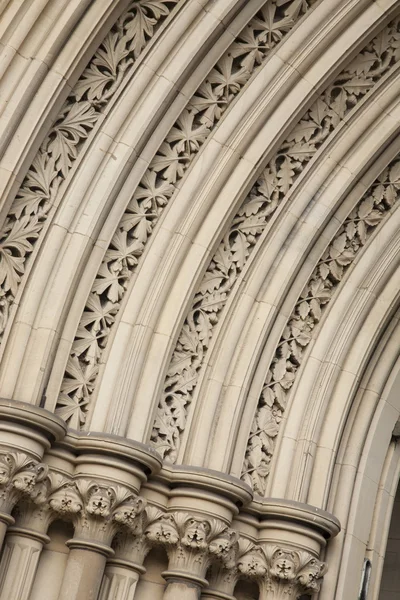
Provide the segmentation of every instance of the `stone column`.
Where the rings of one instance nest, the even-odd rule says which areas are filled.
[[[1,549],[7,527],[15,521],[11,516],[11,511],[21,497],[34,497],[37,484],[46,476],[46,466],[41,463],[44,452],[50,447],[53,442],[63,438],[66,431],[65,423],[53,414],[43,409],[24,403],[11,400],[0,399],[0,547]]]
[[[118,531],[135,530],[138,515],[145,509],[145,501],[137,496],[141,485],[149,473],[160,468],[161,461],[157,454],[147,446],[121,438],[99,434],[94,434],[89,437],[78,436],[75,445],[78,454],[74,476],[75,490],[67,489],[52,500],[52,508],[61,512],[63,505],[74,506],[78,508],[73,517],[74,537],[66,543],[70,549],[67,565],[59,595],[59,600],[82,600],[97,599],[105,569],[107,558],[113,557],[112,540]]]
[[[36,477],[36,483],[29,496],[24,497],[18,504],[16,508],[16,525],[10,527],[6,537],[4,549],[0,565],[0,600],[28,600],[34,580],[40,555],[44,545],[50,541],[46,534],[50,523],[58,516],[51,508],[52,499],[60,489],[64,489],[72,485],[70,479],[64,474],[46,469],[46,474],[39,482]]]
[[[238,534],[229,527],[233,517],[238,511],[237,505],[251,501],[251,493],[248,487],[237,479],[206,469],[192,467],[174,467],[169,477],[174,486],[170,494],[170,500],[167,512],[158,520],[147,528],[145,533],[151,543],[165,545],[169,560],[168,570],[162,574],[167,583],[164,594],[164,600],[198,600],[203,588],[207,587],[206,572],[212,561],[221,564],[226,570],[235,566],[235,549],[237,544]]]
[[[44,544],[49,541],[48,536],[31,530],[17,527],[12,527],[7,534],[3,551],[0,569],[0,600],[28,600],[40,555]]]
[[[313,594],[319,591],[323,576],[326,570],[326,565],[322,562],[306,551],[298,550],[288,547],[264,546],[263,549],[267,558],[267,564],[268,566],[266,574],[261,580],[260,591],[260,600],[297,600],[300,596],[305,595]]]
[[[258,540],[239,559],[237,565],[241,575],[255,579],[260,585],[260,600],[297,600],[300,596],[313,594],[319,591],[327,565],[318,559],[328,539],[336,535],[341,527],[333,515],[312,506],[292,501],[273,499],[266,499],[252,504],[260,517]]]
[[[163,512],[153,506],[146,506],[144,510],[138,515],[127,531],[121,531],[115,537],[112,545],[115,555],[107,561],[99,597],[99,600],[131,600],[134,596],[139,577],[146,572],[143,563],[148,553],[151,549],[151,545],[144,534],[147,527],[160,518]]]
[[[144,507],[144,502],[141,498],[135,497],[131,490],[122,486],[98,484],[95,480],[78,479],[76,483],[77,492],[76,497],[70,497],[75,493],[70,489],[56,500],[61,506],[67,503],[79,507],[73,519],[75,531],[73,538],[66,543],[70,550],[60,593],[59,600],[85,600],[89,598],[97,599],[107,559],[114,554],[110,544],[119,527],[124,525],[129,527],[129,521],[134,520],[137,515]],[[54,497],[52,506],[55,508]]]
[[[99,596],[99,600],[131,600],[134,596],[138,580],[141,574],[145,572],[145,568],[136,563],[115,557],[107,561]]]

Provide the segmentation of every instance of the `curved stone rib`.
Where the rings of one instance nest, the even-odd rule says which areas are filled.
[[[215,328],[229,296],[254,247],[276,210],[282,203],[294,183],[321,146],[352,109],[399,60],[400,19],[396,19],[383,29],[336,78],[334,82],[323,92],[291,132],[268,164],[234,217],[228,230],[213,257],[197,290],[192,305],[181,330],[169,367],[151,438],[155,446],[168,461],[175,462],[180,445],[180,441],[201,368]],[[250,463],[245,465],[245,479],[260,491],[255,461],[263,474],[267,471],[274,440],[283,410],[278,400],[271,405],[267,416],[262,409],[258,420],[265,419],[260,439],[255,433],[261,429],[259,425],[252,433],[255,448],[250,455]],[[283,394],[285,389],[291,386],[292,375],[289,368],[277,388],[276,394]],[[299,330],[296,353],[306,342]],[[268,386],[271,395],[275,389],[276,379]],[[273,367],[281,374],[282,362]]]
[[[243,469],[242,478],[260,494],[264,494],[270,465],[281,420],[286,407],[288,395],[302,362],[304,353],[312,338],[314,329],[321,319],[328,305],[350,266],[373,232],[400,198],[400,155],[398,155],[380,175],[350,213],[324,252],[302,292],[290,316],[274,354],[259,400],[248,443]]]
[[[55,203],[59,187],[66,178],[89,135],[105,108],[120,86],[127,73],[178,0],[134,0],[110,30],[73,88],[29,168],[0,232],[0,338],[8,322],[11,307],[25,273],[26,264],[42,231],[49,212]]]
[[[148,240],[161,214],[177,188],[177,184],[182,178],[202,146],[233,100],[272,50],[308,10],[315,0],[270,0],[263,7],[242,31],[199,87],[161,145],[128,205],[115,233],[98,272],[88,299],[76,333],[57,405],[56,412],[75,429],[84,426],[91,397],[95,388],[100,360],[106,346],[124,295]]]

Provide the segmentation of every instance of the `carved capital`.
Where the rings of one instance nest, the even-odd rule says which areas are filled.
[[[275,545],[265,544],[260,545],[250,544],[248,549],[238,560],[237,568],[241,576],[257,580],[260,586],[262,600],[272,597],[276,600],[295,600],[305,594],[312,594],[319,591],[323,576],[326,571],[326,565],[307,551],[288,548]]]
[[[71,518],[74,522],[76,538],[85,539],[91,539],[106,544],[110,544],[115,534],[120,530],[126,530],[136,535],[139,527],[138,518],[146,506],[146,501],[132,493],[128,488],[116,484],[100,483],[92,479],[82,479],[66,484],[50,496],[49,503],[52,510],[65,517]]]
[[[236,532],[228,528],[225,523],[217,519],[203,519],[185,512],[176,512],[169,514],[165,514],[148,526],[145,532],[146,537],[151,543],[164,545],[167,551],[169,559],[169,569],[165,575],[172,574],[176,577],[178,573],[199,580],[204,579],[206,571],[212,561],[216,561],[227,568],[235,566],[235,552],[238,536]]]
[[[47,466],[24,453],[18,452],[9,452],[0,455],[0,510],[6,513],[10,513],[14,506],[21,497],[25,496],[35,501],[39,498],[42,491],[42,484],[47,475]]]
[[[154,522],[161,518],[163,513],[157,508],[150,506],[146,506],[134,519],[130,526],[122,529],[117,533],[113,541],[113,548],[115,552],[115,560],[124,560],[139,566],[143,565],[145,558],[153,546],[152,542],[145,534],[146,528],[150,527]]]

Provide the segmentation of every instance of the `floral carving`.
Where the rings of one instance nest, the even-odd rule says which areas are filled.
[[[177,182],[182,178],[207,138],[230,104],[250,78],[255,69],[265,60],[269,53],[292,28],[301,16],[306,13],[315,0],[269,0],[244,29],[201,84],[172,128],[153,159],[128,205],[105,255],[90,294],[76,334],[57,406],[57,412],[74,427],[84,426],[98,371],[98,364],[107,343],[122,300],[146,244],[162,212],[177,188]],[[218,298],[208,310],[211,320]],[[191,381],[189,377],[186,384],[190,392]],[[161,451],[161,435],[157,445]],[[178,413],[178,406],[173,409]]]
[[[369,237],[388,212],[400,197],[400,158],[396,157],[377,179],[350,213],[321,257],[301,295],[284,329],[268,372],[258,404],[248,443],[242,476],[259,494],[264,494],[270,464],[281,419],[286,407],[287,397],[302,361],[305,350],[312,338],[313,333],[334,293],[359,251],[366,243]]]
[[[184,512],[164,513],[160,518],[149,525],[145,531],[145,536],[151,544],[160,544],[165,546],[170,559],[169,570],[187,570],[194,573],[200,577],[204,577],[207,569],[212,559],[217,560],[225,569],[234,568],[238,535],[234,530],[228,528],[223,522],[213,518],[202,519]]]
[[[305,594],[312,594],[319,591],[323,576],[326,571],[326,565],[305,551],[263,545],[263,551],[267,559],[268,567],[268,575],[261,580],[261,588],[267,595],[271,594],[278,600],[296,600],[301,596]]]
[[[137,513],[134,519],[128,523],[128,527],[121,528],[114,538],[113,543],[113,547],[117,558],[127,560],[142,565],[147,555],[155,543],[161,543],[163,538],[162,534],[157,540],[148,538],[146,534],[147,529],[151,530],[152,524],[161,519],[163,515],[162,511],[148,504],[144,509]],[[165,543],[172,543],[172,541],[164,542]]]
[[[257,582],[260,588],[260,598],[272,598],[279,600],[295,600],[305,594],[311,594],[319,591],[322,578],[326,571],[326,565],[307,551],[267,544],[256,544],[245,538],[240,537],[236,545],[234,559],[229,567],[221,566],[213,564],[209,573],[210,591],[230,596],[234,595],[234,589],[238,579],[249,579]]]
[[[78,493],[70,477],[56,471],[51,470],[46,467],[43,472],[45,475],[35,482],[34,492],[23,496],[17,505],[15,512],[17,519],[17,526],[27,528],[46,533],[51,522],[55,520],[58,516],[67,517],[76,514],[82,509],[82,504]]]
[[[315,102],[290,133],[255,184],[237,213],[213,257],[195,294],[191,308],[182,327],[166,376],[163,394],[155,421],[151,438],[158,451],[170,462],[175,461],[204,356],[229,295],[257,242],[273,215],[281,204],[295,181],[323,143],[348,113],[374,85],[400,59],[400,28],[398,18],[381,31],[343,71]],[[251,435],[252,447],[246,460],[245,479],[262,492],[262,483],[268,471],[270,458],[286,398],[286,393],[293,383],[297,360],[309,340],[309,332],[305,330],[302,318],[291,322],[285,332],[285,338],[282,342],[280,359],[274,362],[265,391],[265,403],[260,405]],[[327,291],[314,282],[309,304],[300,302],[299,313],[317,313],[327,299]],[[330,251],[332,255],[338,255],[329,268],[339,274],[351,260],[349,250],[345,248],[345,237],[340,237]],[[284,357],[289,347],[292,358],[287,365]],[[366,222],[366,226],[380,216],[375,212]],[[321,269],[327,273],[327,266]]]
[[[109,101],[121,84],[125,74],[178,0],[135,0],[117,21],[100,46],[68,97],[50,131],[43,142],[19,190],[0,232],[0,337],[4,333],[10,310],[26,268],[26,263],[42,230],[50,210],[55,204],[58,189],[70,170],[89,134]]]
[[[51,493],[47,502],[50,509],[61,517],[73,520],[76,534],[82,538],[91,538],[109,544],[117,532],[125,532],[136,536],[140,530],[141,516],[146,506],[146,501],[142,498],[137,496],[124,486],[105,483],[85,478],[80,479],[68,481],[56,491]]]
[[[47,467],[43,464],[23,453],[19,452],[9,452],[0,455],[0,492],[1,510],[4,512],[10,512],[13,507],[21,497],[26,496],[35,501],[40,492],[40,485],[47,475]]]
[[[83,502],[76,486],[72,481],[63,481],[57,490],[53,491],[49,496],[48,503],[49,509],[60,516],[71,516],[80,513],[83,507]]]

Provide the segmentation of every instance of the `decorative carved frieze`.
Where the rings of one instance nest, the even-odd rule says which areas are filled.
[[[400,59],[400,20],[396,19],[383,29],[337,77],[315,102],[287,137],[276,154],[270,161],[239,209],[212,259],[196,292],[192,305],[181,330],[168,370],[164,385],[164,391],[155,420],[151,439],[157,449],[167,461],[175,462],[201,367],[216,326],[230,294],[258,240],[300,174],[332,132],[381,77],[387,73]],[[282,353],[274,362],[266,388],[268,397],[257,413],[257,421],[252,431],[253,447],[249,449],[244,470],[244,479],[257,491],[263,494],[271,455],[286,401],[286,392],[292,385],[299,356],[310,339],[300,319],[300,329],[296,323],[285,335],[291,358],[287,367],[283,367],[285,360]],[[344,236],[335,241],[341,262],[336,262],[339,276],[345,262],[351,260],[345,251]],[[319,315],[316,303],[323,304],[326,300],[326,290],[314,290],[312,304]],[[375,213],[366,220],[380,219],[379,214]],[[303,313],[308,305],[300,302]],[[309,306],[307,314],[313,311]]]
[[[99,362],[107,343],[123,297],[147,242],[162,212],[177,189],[177,185],[230,104],[271,51],[309,9],[316,0],[273,0],[266,3],[243,30],[208,75],[193,96],[154,157],[126,209],[103,260],[90,294],[76,334],[57,406],[57,413],[76,429],[84,426],[90,399],[96,383]],[[174,414],[171,428],[166,422],[168,418],[158,418],[156,427],[159,434],[152,435],[161,454],[173,455],[175,443],[170,443],[170,438],[177,436],[184,421],[184,402],[180,401],[180,390],[172,400],[169,414]],[[183,351],[178,349],[174,359],[169,381],[179,380],[182,388],[186,387],[188,395],[193,388],[196,370],[201,362],[202,352],[198,354],[190,340],[189,345],[193,352],[181,361],[178,371],[173,372]],[[222,288],[204,312],[212,322],[217,305],[224,294]],[[200,331],[200,338],[204,341],[204,335]],[[169,396],[163,403],[170,403]]]
[[[0,232],[0,336],[2,336],[9,317],[9,312],[26,269],[26,261],[33,252],[34,246],[41,233],[49,212],[56,202],[58,189],[67,176],[81,149],[104,109],[121,84],[126,73],[175,5],[178,0],[134,0],[108,33],[69,95],[56,120],[42,144],[19,190]]]
[[[39,532],[46,533],[49,525],[54,519],[61,518],[73,522],[76,536],[96,540],[103,543],[110,543],[117,532],[124,532],[143,539],[143,527],[159,516],[159,512],[150,508],[143,514],[146,504],[144,499],[135,495],[131,490],[124,486],[86,478],[73,478],[49,469],[46,465],[39,463],[20,453],[10,453],[0,456],[0,496],[2,503],[0,509],[8,514],[17,502],[16,515],[19,527],[26,528]]]
[[[264,494],[271,460],[273,454],[281,420],[287,404],[287,397],[302,362],[305,351],[312,338],[313,331],[321,319],[338,286],[360,250],[364,247],[370,236],[400,197],[400,159],[398,155],[376,180],[350,213],[324,252],[302,292],[284,329],[268,372],[258,404],[248,443],[242,478],[260,494]]]
[[[248,578],[257,582],[266,599],[273,592],[274,598],[295,600],[299,595],[318,591],[326,566],[308,552],[269,544],[256,544],[240,536],[238,532],[219,519],[183,511],[165,513],[153,506],[147,506],[145,500],[136,496],[124,486],[84,477],[75,479],[32,462],[24,455],[3,455],[0,459],[1,465],[2,497],[6,499],[7,508],[19,499],[16,512],[17,525],[13,530],[14,535],[30,533],[33,541],[43,543],[49,523],[58,518],[72,521],[74,525],[74,542],[113,546],[115,557],[110,562],[126,566],[138,573],[143,572],[143,561],[153,546],[162,545],[167,551],[169,563],[165,578],[192,580],[198,584],[205,583],[207,571],[212,588],[228,595],[232,593],[239,578]]]

